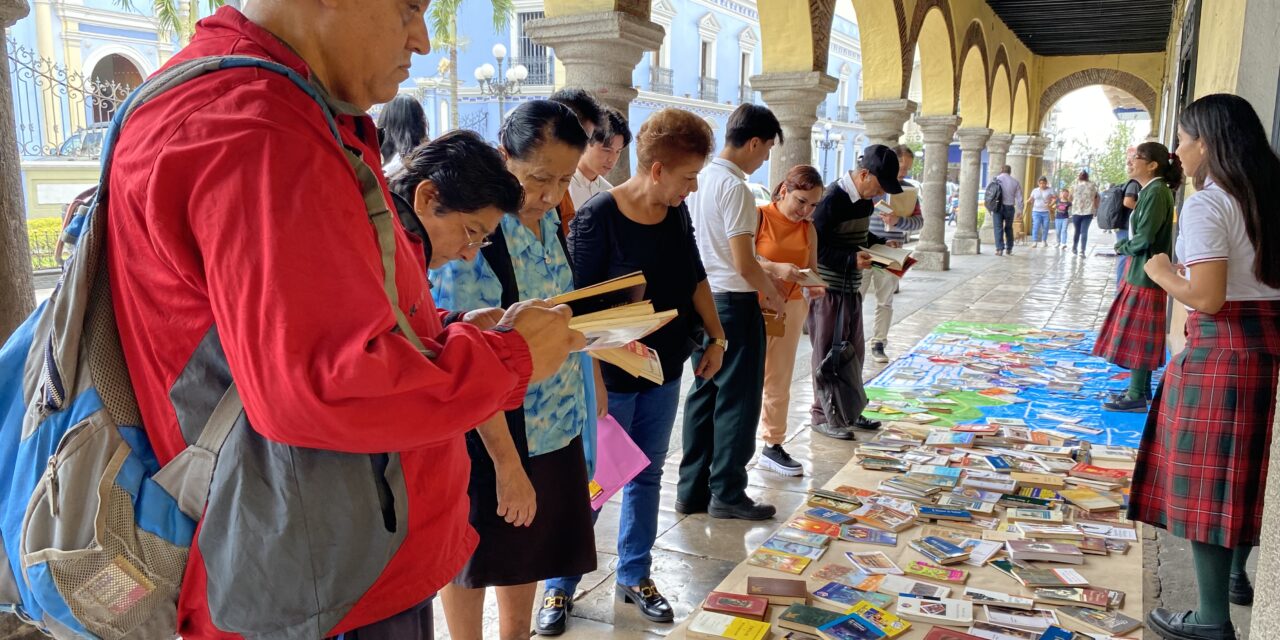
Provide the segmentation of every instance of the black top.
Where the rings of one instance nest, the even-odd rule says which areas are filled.
[[[696,288],[706,277],[694,236],[692,223],[686,205],[670,208],[662,222],[650,225],[640,224],[626,217],[620,210],[612,194],[605,192],[597,195],[579,209],[571,223],[568,241],[576,288],[582,288],[637,271],[643,272],[646,282],[645,298],[651,301],[656,311],[678,309],[679,316],[641,341],[656,351],[661,359],[664,379],[669,382],[678,378],[692,350],[691,333],[701,323],[692,300]],[[604,380],[608,391],[622,393],[636,392],[654,388],[652,382],[631,375],[606,363],[601,363]]]
[[[861,274],[856,268],[856,253],[861,249],[877,244],[885,244],[885,240],[869,232],[870,218],[874,209],[874,202],[869,199],[852,200],[850,196],[837,182],[830,185],[814,211],[813,220],[818,242],[818,272],[831,289],[848,293],[856,293],[860,286]]]
[[[1137,180],[1131,179],[1126,183],[1122,198],[1133,197],[1136,201],[1142,189],[1141,185]],[[1129,220],[1133,210],[1132,208],[1124,207],[1122,200],[1120,217],[1116,220],[1117,229],[1129,231]]]

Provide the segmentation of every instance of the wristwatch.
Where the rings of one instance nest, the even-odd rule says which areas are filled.
[[[708,338],[707,342],[706,347],[715,346],[719,346],[722,350],[727,351],[728,341],[723,338]]]

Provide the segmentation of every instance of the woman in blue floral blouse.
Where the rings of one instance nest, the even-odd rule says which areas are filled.
[[[501,637],[527,637],[538,580],[595,570],[596,560],[584,446],[594,448],[596,417],[608,411],[597,367],[583,353],[566,361],[558,373],[540,383],[531,384],[522,409],[498,415],[467,436],[467,447],[472,460],[470,522],[481,537],[473,557],[441,595],[451,635],[456,638],[481,638],[485,587],[497,587]],[[555,208],[565,194],[588,139],[575,114],[566,106],[543,99],[523,103],[509,114],[500,131],[500,152],[525,191],[521,210],[507,213],[474,261],[453,261],[430,273],[435,303],[455,312],[507,306],[519,300],[549,298],[573,289],[573,280]]]

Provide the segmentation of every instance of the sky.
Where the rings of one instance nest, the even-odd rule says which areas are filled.
[[[1100,86],[1090,86],[1075,91],[1062,98],[1057,105],[1059,112],[1057,123],[1060,131],[1056,138],[1067,141],[1063,148],[1064,158],[1075,159],[1086,149],[1075,143],[1077,139],[1095,150],[1102,149],[1117,120],[1111,109],[1111,105]],[[1151,124],[1149,119],[1133,121],[1134,137],[1130,144],[1136,144],[1144,139]]]

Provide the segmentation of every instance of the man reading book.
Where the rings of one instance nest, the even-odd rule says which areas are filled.
[[[871,256],[859,248],[886,242],[868,231],[874,208],[873,198],[885,194],[901,194],[898,157],[885,145],[868,146],[857,167],[829,186],[813,217],[818,239],[818,273],[828,284],[827,295],[812,302],[807,323],[812,344],[815,400],[810,412],[814,431],[833,438],[852,440],[852,428],[875,429],[881,425],[860,415],[867,401],[862,388],[862,365],[866,354],[862,317],[861,271],[871,267]],[[847,346],[852,353],[841,353],[841,345]]]

